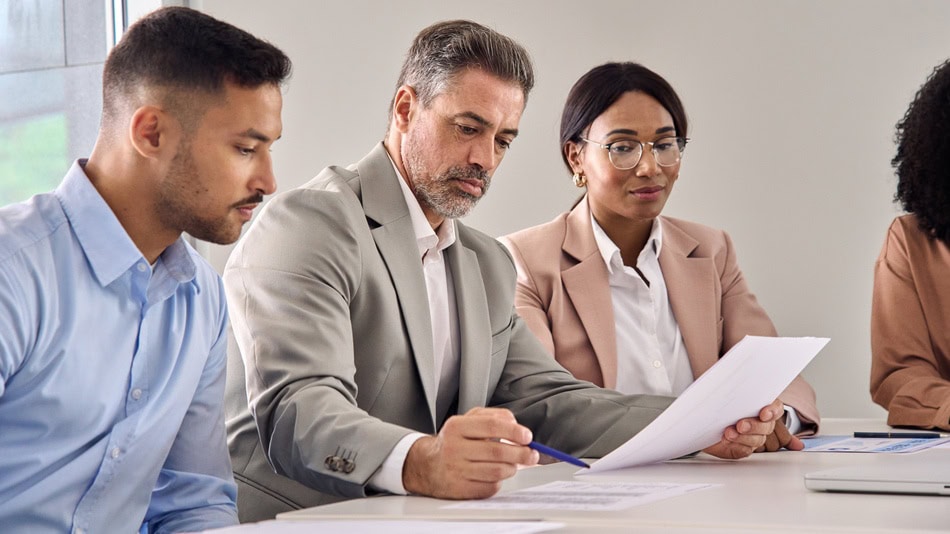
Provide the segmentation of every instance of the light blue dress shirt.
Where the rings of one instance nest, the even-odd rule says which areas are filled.
[[[152,268],[82,170],[82,160],[73,165],[56,191],[0,209],[0,531],[17,533],[183,532],[236,524],[236,492],[226,446],[222,407],[226,360],[226,305],[220,277],[181,238],[163,252]]]

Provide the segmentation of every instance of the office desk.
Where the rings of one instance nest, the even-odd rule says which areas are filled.
[[[846,465],[887,463],[898,467],[908,455],[894,454],[793,452],[783,451],[776,453],[760,453],[739,461],[720,460],[704,454],[693,458],[575,478],[584,481],[630,481],[722,484],[717,488],[700,491],[624,510],[611,512],[486,510],[449,510],[442,508],[454,502],[421,497],[387,496],[349,501],[282,514],[280,520],[352,518],[518,519],[543,519],[567,523],[567,528],[556,532],[567,534],[595,532],[606,534],[632,532],[649,534],[663,532],[717,534],[740,532],[770,532],[775,533],[826,532],[839,533],[950,532],[950,497],[826,493],[809,491],[804,487],[803,477],[806,472]],[[503,485],[503,492],[574,478],[577,467],[559,463],[524,469]],[[823,422],[822,435],[849,434],[856,430],[873,431],[888,430],[887,426],[878,420],[833,419]],[[916,454],[931,457],[937,462],[950,462],[950,449],[929,449]]]

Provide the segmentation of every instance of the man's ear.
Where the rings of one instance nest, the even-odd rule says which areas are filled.
[[[421,104],[413,88],[407,85],[403,85],[398,89],[393,101],[393,123],[395,127],[399,132],[404,133],[408,131],[408,127],[418,108]]]
[[[129,126],[129,133],[131,144],[142,157],[147,159],[160,158],[163,152],[174,151],[180,129],[176,119],[156,106],[146,105],[136,109],[132,116]]]

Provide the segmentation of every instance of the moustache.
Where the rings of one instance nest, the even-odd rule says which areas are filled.
[[[453,167],[446,171],[445,176],[446,179],[455,180],[479,180],[487,184],[491,179],[487,171],[479,167],[471,166],[473,167]]]
[[[466,167],[451,167],[444,175],[444,179],[464,179],[468,180],[475,179],[481,181],[483,190],[489,185],[491,179],[487,171],[477,166],[468,166]]]
[[[259,193],[253,195],[242,200],[232,205],[235,208],[248,205],[249,204],[260,204],[263,200],[263,194]]]

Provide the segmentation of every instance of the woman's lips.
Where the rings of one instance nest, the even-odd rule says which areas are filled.
[[[638,199],[646,201],[653,201],[658,199],[665,187],[661,186],[645,186],[632,191],[632,194]]]

